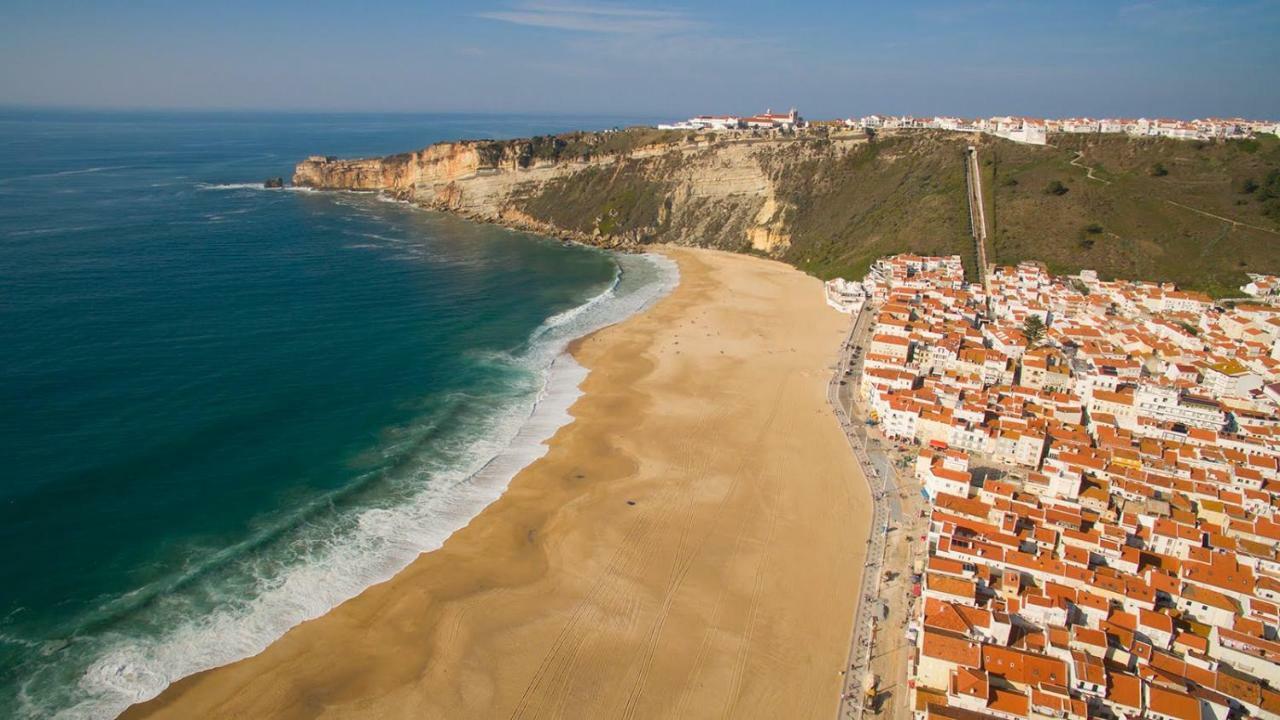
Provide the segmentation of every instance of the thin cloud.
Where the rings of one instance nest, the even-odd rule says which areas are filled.
[[[1147,32],[1159,32],[1171,34],[1189,34],[1212,35],[1223,32],[1228,32],[1235,23],[1252,19],[1256,22],[1263,20],[1264,16],[1257,15],[1261,5],[1232,6],[1201,2],[1197,0],[1168,0],[1164,2],[1147,1],[1134,3],[1120,7],[1117,13],[1118,19]]]
[[[593,33],[630,34],[669,34],[693,29],[697,25],[686,15],[678,11],[638,9],[618,5],[589,3],[560,3],[528,2],[514,5],[502,10],[480,12],[477,17],[524,26]]]
[[[913,11],[914,16],[920,20],[933,23],[948,24],[969,21],[987,17],[993,14],[1007,14],[1021,8],[1016,4],[1010,3],[1005,0],[988,0],[987,2],[963,4],[945,3],[940,5],[916,7]]]
[[[1151,11],[1155,11],[1159,9],[1158,3],[1151,1],[1133,3],[1121,6],[1118,10],[1118,14],[1122,16],[1137,13],[1143,13]]]

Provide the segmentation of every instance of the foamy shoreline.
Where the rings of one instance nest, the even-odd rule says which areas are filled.
[[[437,550],[420,555],[408,568],[316,620],[295,628],[254,658],[184,679],[151,702],[130,709],[123,717],[493,717],[525,714],[641,717],[701,715],[827,717],[835,700],[862,560],[866,486],[824,401],[828,367],[843,336],[844,318],[822,304],[819,282],[775,262],[715,252],[666,249],[680,263],[681,283],[661,303],[573,344],[577,365],[590,369],[570,410],[575,422],[559,427],[545,454],[524,467],[495,501]],[[547,393],[547,408],[560,393],[559,377]]]
[[[250,603],[248,609],[220,611],[177,628],[158,644],[142,646],[124,643],[97,660],[79,681],[85,700],[75,707],[59,711],[55,717],[71,720],[114,717],[132,705],[155,697],[176,680],[258,654],[292,628],[319,617],[373,585],[389,581],[423,553],[437,549],[502,494],[516,473],[547,453],[547,441],[572,418],[567,411],[582,394],[579,387],[588,372],[566,350],[572,342],[644,310],[679,282],[674,263],[663,257],[615,254],[619,269],[611,286],[585,302],[548,319],[530,335],[526,349],[515,359],[542,368],[543,383],[524,414],[509,421],[515,428],[504,440],[500,423],[492,437],[476,439],[476,465],[457,469],[454,479],[434,480],[408,507],[360,511],[357,537],[319,566],[296,568]],[[44,717],[42,709],[33,703],[26,708],[24,717]]]

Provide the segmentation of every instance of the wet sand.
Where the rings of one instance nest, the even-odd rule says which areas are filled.
[[[576,420],[558,432],[547,455],[518,474],[505,494],[434,552],[423,554],[408,569],[315,620],[300,625],[255,657],[183,679],[154,700],[126,711],[125,718],[621,718],[690,717],[831,718],[837,707],[871,508],[866,485],[825,399],[825,389],[848,319],[825,306],[819,281],[779,263],[724,252],[665,249],[680,264],[681,285],[647,311],[577,342],[572,353],[591,372],[571,413]]]

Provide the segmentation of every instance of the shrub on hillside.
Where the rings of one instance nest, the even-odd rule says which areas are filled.
[[[1275,198],[1280,198],[1280,167],[1269,171],[1260,187],[1255,189],[1261,190],[1258,194],[1261,200],[1267,200]]]
[[[1046,187],[1044,192],[1051,195],[1060,196],[1066,194],[1069,190],[1060,180],[1052,180]]]

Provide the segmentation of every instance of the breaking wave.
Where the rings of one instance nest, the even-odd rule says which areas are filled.
[[[317,192],[312,188],[289,185],[279,188],[266,188],[262,182],[220,183],[206,183],[203,182],[195,184],[198,190],[214,191],[255,190],[277,192],[281,191],[290,192]]]
[[[638,312],[668,292],[679,279],[674,262],[657,255],[618,255],[616,276],[606,289],[579,305],[547,318],[516,351],[475,359],[491,368],[501,387],[480,393],[455,393],[411,427],[393,429],[375,451],[400,459],[388,468],[362,475],[347,487],[280,518],[240,544],[219,551],[181,575],[112,600],[99,609],[97,624],[111,630],[72,638],[48,650],[49,661],[25,682],[18,696],[20,718],[111,718],[132,704],[152,698],[177,679],[256,654],[297,624],[321,615],[370,586],[391,578],[422,553],[434,549],[502,494],[514,474],[547,452],[546,441],[572,419],[568,412],[588,371],[564,351],[571,341]]]

